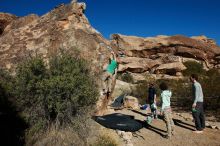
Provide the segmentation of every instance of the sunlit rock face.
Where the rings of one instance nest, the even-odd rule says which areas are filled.
[[[208,38],[204,36],[199,36],[191,38],[179,35],[173,36],[166,36],[162,35],[154,37],[148,37],[146,38],[134,36],[127,36],[119,34],[113,34],[112,37],[111,43],[117,46],[123,53],[124,51],[124,56],[120,58],[121,62],[119,67],[119,71],[122,72],[141,73],[148,72],[152,74],[164,74],[181,77],[181,71],[185,70],[186,68],[183,63],[187,61],[194,61],[204,63],[204,69],[219,68],[220,48],[213,40]]]
[[[102,67],[99,67],[106,61],[108,56],[110,52],[107,48],[109,44],[109,41],[104,39],[101,34],[92,27],[84,14],[85,8],[86,7],[85,3],[77,3],[75,2],[67,5],[62,4],[58,6],[51,11],[44,15],[40,17],[36,15],[32,14],[24,17],[19,18],[13,15],[5,14],[3,19],[2,13],[0,16],[0,27],[2,32],[0,38],[0,67],[13,71],[17,63],[21,62],[23,60],[29,56],[35,55],[37,54],[44,57],[46,59],[52,55],[57,53],[61,50],[72,52],[76,52],[80,53],[80,56],[95,64],[94,71]]]
[[[9,24],[14,20],[18,18],[14,15],[6,13],[0,13],[0,36],[4,31],[5,27]]]

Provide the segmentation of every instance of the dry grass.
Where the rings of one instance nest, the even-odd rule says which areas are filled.
[[[85,143],[71,127],[68,127],[64,129],[57,129],[53,126],[47,130],[44,134],[36,134],[38,135],[38,139],[36,143],[33,144],[33,141],[28,143],[27,144],[27,145],[40,146],[82,146],[86,145]]]
[[[102,135],[100,136],[99,136],[95,143],[90,145],[91,146],[118,146],[118,145],[115,139],[108,135]]]

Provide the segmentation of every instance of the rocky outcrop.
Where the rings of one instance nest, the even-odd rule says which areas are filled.
[[[106,61],[108,56],[110,52],[107,48],[109,42],[103,38],[101,34],[94,29],[89,23],[83,12],[84,12],[85,4],[83,3],[74,3],[66,5],[61,5],[57,7],[50,12],[46,14],[41,17],[35,15],[31,15],[24,17],[19,18],[13,21],[7,25],[3,34],[0,38],[0,67],[13,71],[17,63],[21,62],[25,57],[37,54],[42,56],[46,59],[50,56],[57,53],[61,50],[72,52],[80,52],[81,57],[86,59],[95,64],[94,71],[98,70],[102,64]],[[100,46],[101,43],[105,45]]]
[[[18,17],[16,17],[16,16],[11,14],[5,13],[0,13],[0,36],[4,31],[5,27],[9,24]]]
[[[30,15],[18,18],[15,20],[11,21],[11,23],[10,23],[6,26],[4,30],[4,34],[8,33],[10,31],[18,29],[27,25],[33,22],[33,21],[37,21],[39,18],[40,17],[34,14],[30,14]]]
[[[174,63],[161,64],[161,65],[157,67],[156,72],[161,73],[159,74],[163,74],[176,75],[177,72],[180,72],[186,69],[186,67],[180,62],[172,62]]]
[[[203,36],[194,36],[190,38],[195,39],[201,41],[205,43],[207,43],[211,45],[216,45],[216,43],[213,39],[209,38],[205,37],[207,36],[201,35]]]
[[[160,60],[154,60],[146,58],[130,57],[126,57],[122,58],[124,57],[120,58],[120,63],[118,71],[121,72],[127,71],[140,73],[143,72],[148,71],[152,68],[162,63],[161,62]]]
[[[191,60],[198,62],[203,63],[205,69],[218,68],[219,66],[220,47],[218,47],[214,41],[204,36],[201,36],[189,38],[184,36],[179,35],[173,36],[166,36],[162,35],[154,37],[149,37],[145,38],[133,36],[127,36],[119,34],[113,34],[112,37],[111,43],[119,47],[120,53],[124,51],[124,55],[120,59],[121,63],[119,67],[119,72],[126,72],[139,73],[148,72],[152,74],[165,74],[173,76],[177,76],[181,77],[181,73],[186,67],[182,64],[186,61]]]

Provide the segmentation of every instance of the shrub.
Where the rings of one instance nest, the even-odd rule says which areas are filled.
[[[40,57],[33,58],[24,63],[19,65],[18,67],[16,79],[16,90],[15,95],[17,96],[17,100],[16,100],[20,110],[22,111],[24,117],[31,127],[31,130],[29,130],[29,134],[31,135],[42,129],[46,128],[47,124],[54,123],[58,126],[64,126],[71,123],[74,117],[79,111],[79,110],[88,108],[88,110],[92,109],[87,106],[92,106],[97,100],[98,93],[97,91],[97,87],[94,80],[90,74],[90,70],[87,62],[84,60],[76,58],[67,55],[53,56],[49,61],[49,65],[48,67],[44,64],[43,59],[39,58]]]
[[[26,122],[30,124],[30,126],[33,126],[32,129],[40,129],[45,128],[46,123],[48,118],[46,112],[47,109],[46,106],[45,98],[39,93],[42,89],[40,85],[43,80],[48,77],[46,67],[44,64],[43,60],[40,58],[33,58],[23,63],[18,66],[17,73],[15,79],[16,84],[14,94],[16,97],[16,103],[20,111],[22,111],[22,116],[25,118]]]
[[[137,84],[134,92],[133,90],[131,95],[137,97],[138,97],[139,100],[138,100],[140,104],[146,104],[146,102],[148,95],[148,82],[144,82]]]
[[[199,81],[201,84],[203,88],[204,98],[205,96],[205,102],[207,109],[214,109],[216,110],[220,108],[220,83],[220,73],[219,71],[215,69],[212,69],[206,72],[206,76],[199,79]]]
[[[13,98],[11,93],[13,88],[13,79],[7,71],[0,69],[0,126],[1,132],[0,130],[1,140],[1,144],[4,145],[24,145],[24,132],[27,127],[26,123],[20,117],[17,112],[13,102]],[[15,123],[16,120],[16,125]]]
[[[14,82],[13,77],[9,74],[10,73],[2,69],[0,69],[0,84],[3,92],[4,89],[4,92],[5,96],[1,96],[0,99],[1,97],[10,96],[12,89],[13,91],[13,86]]]
[[[187,69],[186,68],[183,72],[183,75],[188,76],[190,76],[192,74],[204,74],[205,72],[204,68],[203,70],[203,65],[200,63],[193,61],[188,61],[184,62],[184,64],[185,65]]]

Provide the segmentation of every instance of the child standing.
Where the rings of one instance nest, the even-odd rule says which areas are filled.
[[[166,83],[162,82],[160,85],[160,89],[162,90],[161,95],[161,113],[164,117],[164,120],[166,124],[167,130],[167,134],[166,138],[171,138],[171,135],[174,134],[174,121],[173,123],[171,108],[170,103],[170,99],[172,95],[172,93],[169,89],[168,91],[168,87]]]
[[[148,101],[150,106],[152,117],[155,119],[157,119],[157,114],[156,99],[156,90],[153,83],[151,83],[149,84],[148,93]]]

